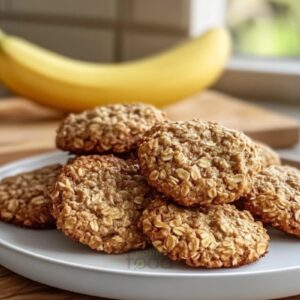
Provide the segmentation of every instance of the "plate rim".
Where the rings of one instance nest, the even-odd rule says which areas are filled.
[[[276,273],[290,272],[291,271],[300,270],[300,266],[292,266],[285,268],[278,268],[266,270],[254,271],[248,271],[240,273],[239,272],[233,273],[218,273],[215,268],[214,273],[205,273],[201,274],[197,273],[189,273],[185,274],[177,272],[170,273],[152,272],[151,273],[143,271],[137,270],[132,271],[126,270],[119,270],[112,268],[102,268],[85,265],[79,263],[67,262],[59,259],[53,258],[33,252],[11,244],[4,240],[0,238],[0,246],[1,246],[18,253],[24,255],[43,261],[52,263],[64,266],[82,269],[97,272],[102,272],[111,274],[126,275],[134,276],[153,277],[179,277],[183,278],[192,277],[196,278],[211,277],[238,277],[264,275],[270,275]],[[208,272],[211,270],[209,269],[200,269]],[[228,268],[229,270],[232,269],[238,270],[238,266],[237,268]],[[222,270],[226,270],[227,268],[222,268]],[[123,254],[116,254],[119,255],[125,255]],[[195,267],[194,270],[198,270]]]
[[[58,150],[54,150],[46,153],[36,155],[32,155],[24,158],[22,160],[22,158],[0,165],[0,175],[5,172],[12,168],[16,167],[19,163],[26,164],[36,161],[43,160],[47,158],[51,158],[56,156],[59,155],[69,155],[69,153]]]

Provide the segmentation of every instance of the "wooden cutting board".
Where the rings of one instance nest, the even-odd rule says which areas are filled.
[[[240,130],[244,132],[254,139],[264,142],[274,148],[288,148],[298,143],[299,139],[299,123],[295,120],[280,114],[271,111],[254,104],[214,91],[207,91],[189,98],[183,101],[171,106],[165,108],[170,118],[178,120],[186,120],[194,118],[218,122],[230,128]]]
[[[293,146],[298,142],[299,136],[299,125],[295,120],[274,113],[256,106],[214,91],[206,91],[199,94],[172,105],[164,108],[169,118],[176,120],[185,120],[197,118],[219,122],[226,126],[243,131],[256,139],[264,142],[276,148]],[[63,115],[59,113],[38,106],[24,99],[18,98],[0,100],[0,164],[4,154],[6,161],[44,151],[48,151],[55,148],[54,139],[55,135],[55,131]]]

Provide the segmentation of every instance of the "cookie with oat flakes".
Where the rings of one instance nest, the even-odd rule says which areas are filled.
[[[26,227],[33,228],[50,228],[55,227],[55,222],[50,212],[51,206],[51,200],[48,194],[48,190],[55,182],[58,174],[61,169],[61,165],[57,164],[48,166],[29,172],[23,173],[3,179],[0,183],[0,220]]]
[[[105,106],[97,107],[93,109],[85,111],[79,114],[70,114],[61,124],[57,131],[56,141],[57,147],[63,150],[78,154],[94,154],[107,152],[118,153],[127,152],[137,147],[137,143],[141,140],[145,132],[157,122],[163,121],[165,118],[164,113],[157,109],[153,106],[145,104],[116,104]]]
[[[109,253],[123,253],[135,249],[142,249],[146,247],[147,241],[141,230],[137,226],[137,221],[152,192],[150,188],[142,176],[138,174],[139,167],[135,160],[125,160],[109,155],[98,156],[94,155],[78,157],[73,161],[64,167],[51,194],[53,201],[53,214],[56,220],[57,227],[63,231],[66,235],[98,251],[103,251]]]
[[[167,121],[155,125],[146,134],[138,149],[138,157],[142,173],[146,178],[149,184],[165,195],[170,197],[180,204],[185,206],[198,205],[208,206],[212,204],[228,203],[236,200],[250,191],[254,174],[262,169],[257,148],[249,138],[240,132],[228,129],[216,123],[193,120],[177,122]]]
[[[253,188],[246,198],[245,203],[245,208],[255,215],[261,218],[262,222],[271,224],[274,227],[283,231],[300,237],[300,170],[287,166],[270,166],[262,171],[262,172],[256,175]]]
[[[153,245],[157,250],[175,261],[182,261],[192,267],[215,268],[223,268],[236,267],[254,262],[267,253],[269,241],[269,237],[261,222],[256,222],[248,211],[239,211],[232,205],[227,204],[221,205],[213,205],[207,208],[199,209],[195,209],[180,207],[159,198],[155,198],[145,209],[140,219],[139,223],[145,235],[147,235]]]
[[[279,155],[271,148],[267,145],[263,143],[255,141],[255,143],[257,146],[259,153],[261,157],[262,163],[263,168],[268,167],[274,165],[281,165],[281,161]]]

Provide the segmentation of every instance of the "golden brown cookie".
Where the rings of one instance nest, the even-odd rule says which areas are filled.
[[[279,155],[271,148],[267,145],[263,143],[259,142],[255,142],[259,151],[259,155],[261,156],[262,164],[263,168],[268,167],[272,165],[281,165],[281,161]]]
[[[274,227],[286,232],[300,237],[300,170],[287,166],[270,166],[257,175],[255,179],[253,189],[246,198],[245,202],[245,206],[252,214],[259,216],[264,223],[269,223]]]
[[[138,157],[142,173],[146,178],[149,184],[165,195],[170,197],[180,204],[187,206],[194,205],[208,206],[214,204],[229,203],[239,198],[250,190],[252,186],[252,178],[256,172],[260,171],[261,167],[257,149],[253,142],[243,134],[226,128],[216,123],[194,120],[183,122],[175,122],[167,121],[157,124],[147,132],[138,149]]]
[[[138,143],[143,136],[146,130],[150,129],[155,123],[165,120],[164,113],[150,105],[142,104],[117,104],[113,105],[103,106],[88,110],[78,114],[70,114],[62,123],[58,129],[56,139],[57,148],[79,154],[112,152],[119,153],[126,152],[136,148]]]
[[[0,183],[0,220],[23,226],[33,228],[50,228],[55,226],[54,220],[50,213],[51,204],[51,200],[48,194],[48,188],[53,185],[61,168],[62,167],[58,164],[48,166],[29,172],[23,173],[3,179]]]
[[[141,230],[137,228],[137,220],[140,216],[142,211],[152,191],[142,176],[138,174],[138,164],[133,160],[125,160],[112,156],[100,156],[92,155],[78,157],[72,162],[64,167],[60,175],[53,191],[51,195],[53,200],[53,214],[56,219],[57,227],[63,231],[66,235],[96,250],[111,253],[122,253],[134,249],[141,249],[146,247],[147,241]]]
[[[195,209],[180,207],[176,206],[156,197],[145,209],[140,219],[140,225],[156,249],[174,261],[183,261],[188,265],[192,267],[217,268],[228,267],[236,267],[250,263],[255,261],[267,253],[268,249],[269,237],[261,222],[255,222],[250,213],[246,211],[239,211],[232,205],[227,204],[221,205],[213,205],[204,209]]]

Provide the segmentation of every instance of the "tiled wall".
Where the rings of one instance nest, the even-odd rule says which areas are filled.
[[[58,24],[41,23],[37,27],[36,23],[27,22],[5,21],[1,27],[14,34],[20,36],[25,37],[29,40],[33,41],[38,44],[63,54],[80,59],[94,61],[114,61],[114,37],[111,31],[100,28],[88,28],[77,26],[69,26]]]
[[[0,0],[0,27],[10,33],[20,36],[49,49],[71,57],[89,61],[108,62],[135,59],[169,47],[186,38],[189,31],[189,10],[190,0],[56,0]]]
[[[2,0],[2,2],[7,2],[6,6],[8,10],[12,12],[25,14],[30,15],[35,14],[47,16],[51,15],[53,16],[88,17],[92,17],[110,19],[116,19],[116,9],[117,5],[116,0],[49,0]]]
[[[110,61],[136,58],[167,47],[185,38],[188,33],[189,5],[189,0],[77,0],[0,0],[0,27],[7,31],[26,38],[41,45],[64,54],[78,58],[93,61]]]
[[[132,0],[131,3],[132,21],[139,23],[146,23],[160,26],[164,26],[176,28],[184,30],[188,30],[189,18],[189,1],[183,0]]]

